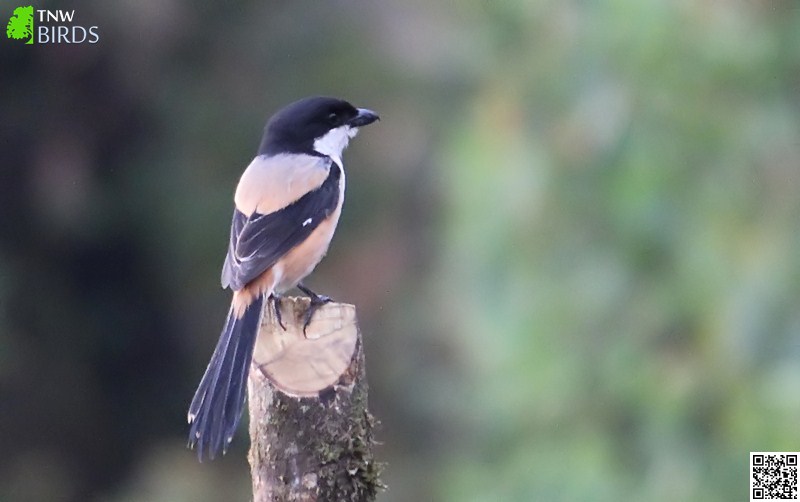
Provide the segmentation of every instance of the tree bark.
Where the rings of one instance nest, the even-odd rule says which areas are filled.
[[[382,485],[379,480],[381,465],[375,462],[373,454],[373,429],[375,421],[367,408],[368,391],[361,338],[353,305],[329,303],[317,310],[305,333],[302,332],[303,316],[309,303],[307,298],[284,298],[281,302],[282,320],[287,330],[278,326],[273,312],[266,306],[251,369],[248,388],[249,396],[251,449],[249,454],[255,502],[278,501],[373,501]]]

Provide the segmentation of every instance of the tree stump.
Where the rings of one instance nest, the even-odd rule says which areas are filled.
[[[368,390],[361,337],[353,305],[330,303],[318,308],[304,335],[302,327],[304,314],[309,304],[308,298],[284,298],[281,302],[281,315],[286,331],[279,326],[268,301],[256,345],[248,383],[251,445],[249,456],[255,502],[278,501],[373,501],[382,485],[379,480],[380,466],[373,457],[373,433],[374,419],[367,409]]]

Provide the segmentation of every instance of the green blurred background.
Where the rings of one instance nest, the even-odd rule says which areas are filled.
[[[797,0],[427,1],[226,2],[77,0],[69,3],[41,2],[35,8],[75,10],[75,24],[100,26],[100,44],[31,46],[0,40],[0,501],[229,501],[250,497],[245,426],[225,459],[199,464],[186,448],[186,408],[213,349],[230,300],[217,281],[227,241],[234,186],[256,149],[266,117],[285,103],[312,94],[336,95],[381,112],[382,122],[362,132],[346,154],[349,195],[331,252],[307,284],[335,298],[357,304],[366,342],[371,408],[381,421],[379,458],[387,463],[383,501],[604,501],[747,500],[749,451],[800,451],[800,4]],[[2,22],[19,5],[2,0]]]

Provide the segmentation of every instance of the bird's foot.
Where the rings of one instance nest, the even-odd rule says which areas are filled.
[[[332,301],[330,297],[323,295],[319,295],[301,284],[297,286],[300,291],[309,296],[310,300],[310,304],[304,316],[303,333],[306,334],[306,328],[310,323],[314,313],[323,305]]]
[[[283,324],[280,305],[281,295],[276,294],[272,293],[269,298],[275,313],[275,318],[280,327],[286,332],[287,327]]]

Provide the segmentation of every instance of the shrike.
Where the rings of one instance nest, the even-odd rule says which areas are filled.
[[[305,316],[305,325],[309,324],[316,308],[330,300],[302,286],[301,282],[315,267],[326,253],[339,219],[344,198],[345,174],[341,157],[343,151],[361,127],[375,122],[380,117],[371,110],[356,107],[343,100],[325,97],[311,97],[290,104],[273,115],[268,122],[256,156],[243,173],[235,193],[235,205],[227,255],[222,269],[221,284],[233,291],[232,303],[222,332],[209,364],[190,405],[187,419],[191,425],[189,446],[196,449],[201,460],[205,451],[211,459],[221,450],[225,453],[239,423],[245,399],[248,374],[265,299],[273,300],[278,323],[282,325],[278,304],[280,295],[296,286],[311,297],[311,305]]]

